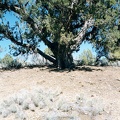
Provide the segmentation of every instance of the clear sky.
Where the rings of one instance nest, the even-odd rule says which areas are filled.
[[[96,54],[94,49],[92,49],[92,45],[86,42],[87,43],[83,43],[80,47],[80,51],[76,52],[78,53],[74,52],[73,54],[75,60],[85,49],[90,49],[95,56]],[[0,53],[0,58],[3,58],[5,54],[9,52],[9,45],[11,44],[10,40],[3,39],[5,40],[1,41],[0,42],[0,46],[2,46],[3,50],[4,51]],[[18,21],[19,22],[18,18],[14,17],[13,13],[9,12],[7,12],[4,18],[4,22],[7,23],[7,21],[9,21],[11,26],[14,26],[15,25],[15,21]],[[43,42],[41,42],[40,47],[41,50],[44,51],[46,47]]]

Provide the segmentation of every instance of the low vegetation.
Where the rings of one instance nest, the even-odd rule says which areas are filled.
[[[90,99],[92,100],[88,100],[83,96],[85,95],[79,95],[75,98],[74,102],[69,102],[65,100],[65,95],[64,97],[62,96],[61,98],[62,93],[60,89],[57,90],[57,89],[53,91],[54,90],[47,90],[39,88],[36,88],[30,91],[26,90],[25,89],[20,91],[17,93],[10,96],[1,102],[0,107],[0,114],[1,114],[3,118],[9,117],[10,114],[14,114],[16,119],[25,120],[27,120],[28,117],[27,116],[25,110],[29,110],[33,112],[35,112],[38,107],[41,113],[41,111],[44,111],[43,115],[39,114],[39,120],[41,117],[41,120],[61,120],[65,119],[70,120],[81,120],[79,113],[80,114],[86,114],[89,118],[93,119],[95,115],[96,116],[104,113],[104,109],[101,102],[102,101]],[[71,114],[68,113],[72,112],[71,113]],[[76,114],[73,113],[76,112]]]
[[[0,60],[0,62],[1,68],[6,69],[18,69],[22,67],[22,63],[21,63],[17,60],[12,58],[12,56],[8,54],[6,54],[3,59]]]

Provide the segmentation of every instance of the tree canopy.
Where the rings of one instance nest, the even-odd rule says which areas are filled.
[[[11,49],[14,55],[24,54],[28,52],[36,52],[38,53],[50,61],[55,65],[60,68],[66,68],[70,66],[73,62],[72,52],[79,50],[81,44],[85,41],[90,41],[96,49],[98,59],[102,56],[106,56],[107,58],[112,60],[119,59],[119,55],[117,56],[114,55],[115,51],[120,51],[120,21],[119,23],[120,15],[120,5],[118,0],[60,0],[34,0],[36,1],[28,0],[1,0],[0,5],[0,39],[7,38],[5,39],[9,40],[14,43],[11,47]],[[16,21],[15,27],[10,25],[9,21],[5,23],[3,20],[3,18],[6,12],[10,12],[20,20],[20,22]],[[54,54],[51,56],[41,51],[39,45],[42,40]],[[23,23],[24,27],[20,27]]]

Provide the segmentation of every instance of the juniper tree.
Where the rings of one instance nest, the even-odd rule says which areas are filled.
[[[18,55],[22,53],[23,54],[27,52],[36,52],[38,53],[53,63],[58,67],[63,69],[69,67],[73,63],[73,59],[72,54],[74,51],[78,51],[82,42],[87,41],[92,42],[97,51],[99,57],[104,53],[104,55],[108,57],[109,50],[111,52],[110,48],[116,48],[117,43],[120,37],[119,34],[119,30],[117,29],[118,25],[115,26],[115,22],[120,16],[118,18],[119,9],[112,6],[120,4],[115,0],[92,0],[94,1],[88,0],[34,0],[36,1],[28,0],[1,0],[0,5],[1,20],[0,27],[1,39],[6,38],[18,46],[10,46],[15,49],[14,55]],[[11,26],[9,22],[5,23],[2,21],[3,15],[7,12],[5,11],[11,12],[20,19],[21,24],[24,24],[24,28],[21,27],[18,21],[15,26]],[[40,50],[39,44],[42,40],[52,52],[53,54],[51,57]],[[115,29],[118,33],[117,35],[112,35]],[[110,45],[112,40],[115,45],[114,46]]]

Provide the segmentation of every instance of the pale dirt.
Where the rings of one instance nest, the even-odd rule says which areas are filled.
[[[120,67],[80,67],[80,70],[70,71],[72,72],[64,71],[55,71],[51,69],[42,68],[38,68],[28,69],[29,68],[24,69],[8,71],[0,71],[0,99],[2,100],[8,96],[14,93],[17,93],[19,90],[24,89],[30,90],[34,87],[40,86],[41,87],[48,89],[52,89],[54,90],[60,88],[62,91],[67,100],[71,101],[74,100],[77,94],[84,94],[85,98],[94,98],[103,102],[105,114],[98,115],[93,119],[100,120],[120,120]],[[33,113],[28,110],[27,113],[29,115],[29,119],[27,120],[40,120],[40,117],[37,118],[38,114],[37,110]],[[14,116],[13,118],[11,114],[8,118],[0,118],[0,120],[14,120]],[[90,118],[83,115],[81,115],[81,120],[90,120]]]

